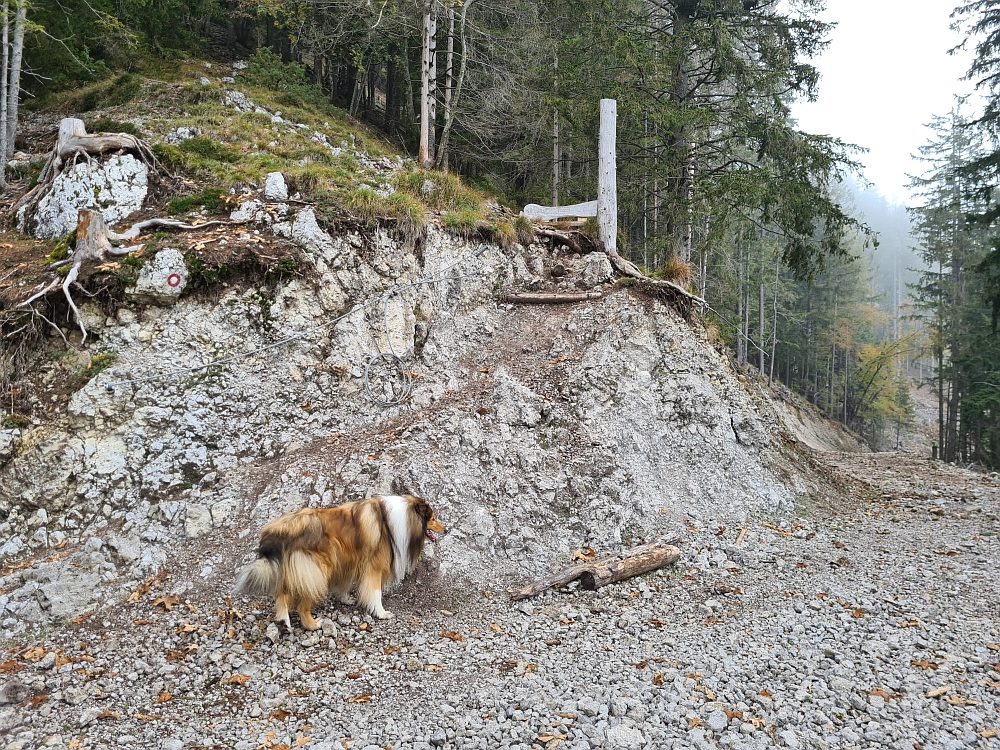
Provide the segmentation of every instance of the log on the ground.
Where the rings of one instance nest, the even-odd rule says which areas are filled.
[[[596,299],[600,299],[602,295],[598,292],[580,292],[576,293],[506,293],[502,300],[509,303],[532,304],[549,304],[572,303]]]
[[[654,546],[637,554],[631,554],[624,559],[603,561],[591,565],[579,575],[582,589],[593,591],[603,586],[656,570],[676,562],[680,556],[679,548],[670,545]]]
[[[674,563],[680,558],[680,550],[674,545],[680,540],[676,539],[666,540],[660,539],[651,543],[639,546],[625,552],[621,555],[574,565],[545,577],[512,594],[512,600],[520,600],[535,596],[549,589],[561,586],[579,578],[584,589],[595,590],[600,587],[658,569]]]
[[[580,245],[575,238],[563,232],[543,227],[536,226],[534,230],[537,235],[550,238],[568,247],[572,252],[581,253],[583,252]]]

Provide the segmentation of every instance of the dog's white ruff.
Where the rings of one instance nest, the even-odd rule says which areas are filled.
[[[394,567],[393,571],[394,579],[392,586],[400,583],[409,571],[408,549],[410,536],[408,520],[409,504],[404,497],[389,495],[381,497],[386,507],[390,527],[392,534],[392,542],[394,550]]]

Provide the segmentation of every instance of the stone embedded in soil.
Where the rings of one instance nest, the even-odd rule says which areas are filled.
[[[189,273],[183,253],[175,248],[165,248],[158,251],[151,261],[141,266],[135,286],[126,292],[130,297],[140,302],[154,302],[160,304],[175,304],[186,287]]]

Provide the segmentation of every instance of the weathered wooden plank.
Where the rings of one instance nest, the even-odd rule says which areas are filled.
[[[526,205],[520,215],[531,220],[553,221],[567,217],[595,217],[597,213],[597,200],[582,203],[564,206],[549,207],[533,204]]]

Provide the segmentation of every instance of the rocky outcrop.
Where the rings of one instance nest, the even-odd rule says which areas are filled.
[[[331,235],[308,208],[293,215],[284,203],[274,231],[299,243],[310,267],[275,289],[229,286],[216,302],[184,297],[174,306],[123,307],[116,320],[83,310],[101,323],[99,348],[118,352],[114,365],[74,393],[66,422],[14,438],[0,474],[0,544],[10,556],[36,555],[62,542],[71,555],[52,564],[67,570],[64,593],[43,588],[59,578],[19,582],[5,604],[7,633],[84,608],[96,576],[104,602],[122,597],[171,559],[200,559],[198,568],[176,573],[175,587],[226,581],[251,551],[262,523],[285,511],[399,490],[425,495],[452,531],[432,552],[437,569],[469,580],[543,570],[578,546],[603,549],[680,527],[685,519],[700,523],[786,509],[811,480],[783,454],[780,423],[766,395],[734,372],[701,331],[655,300],[606,284],[610,275],[605,256],[562,257],[568,285],[601,288],[604,298],[569,306],[498,305],[497,291],[536,284],[554,263],[551,250],[540,244],[506,250],[449,235],[431,225],[419,247],[402,244],[385,231]],[[391,347],[416,383],[411,397],[401,406],[385,409],[366,395],[392,389],[399,372],[367,364]],[[249,352],[246,356],[206,370],[205,363]]]
[[[30,219],[34,235],[42,240],[59,238],[76,229],[79,210],[90,209],[103,212],[106,223],[111,226],[126,218],[141,208],[148,191],[148,167],[130,154],[112,156],[106,161],[83,161],[67,169],[56,177],[51,190],[39,201],[36,212]],[[20,218],[22,232],[27,218],[22,211]]]

